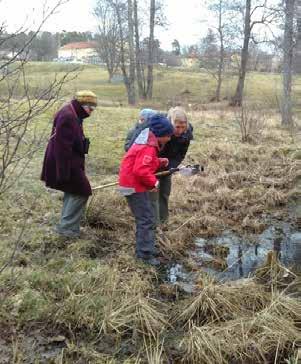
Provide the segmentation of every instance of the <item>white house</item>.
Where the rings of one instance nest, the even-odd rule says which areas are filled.
[[[80,42],[70,43],[65,45],[58,50],[58,55],[59,59],[70,61],[75,61],[87,63],[91,63],[95,64],[100,63],[100,59],[97,52],[97,43],[92,41],[88,42]]]

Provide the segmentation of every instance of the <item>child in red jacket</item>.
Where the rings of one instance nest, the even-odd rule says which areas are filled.
[[[136,220],[136,256],[141,259],[146,263],[153,265],[158,265],[161,263],[154,257],[155,251],[155,216],[149,194],[150,191],[155,191],[159,186],[159,182],[155,175],[156,171],[162,167],[167,167],[169,162],[167,158],[158,158],[160,147],[169,141],[174,131],[173,126],[167,118],[159,114],[157,114],[149,119],[149,128],[144,129],[137,138],[132,146],[122,160],[119,175],[119,190],[127,199],[130,208]]]

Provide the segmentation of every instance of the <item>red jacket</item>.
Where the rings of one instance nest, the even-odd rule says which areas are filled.
[[[124,195],[128,195],[132,193],[145,192],[154,188],[157,182],[157,179],[155,175],[156,171],[161,167],[161,160],[158,156],[159,150],[159,146],[155,135],[148,129],[144,129],[131,147],[125,155],[121,163],[119,178],[120,193],[123,190],[132,191]]]

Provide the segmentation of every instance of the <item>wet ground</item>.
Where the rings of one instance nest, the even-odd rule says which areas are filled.
[[[271,250],[276,252],[283,265],[296,272],[301,273],[301,230],[287,223],[279,223],[272,225],[265,230],[262,234],[245,237],[240,237],[230,231],[226,231],[219,237],[212,239],[197,239],[195,242],[195,249],[189,252],[190,257],[197,265],[202,270],[209,273],[221,282],[229,280],[235,280],[252,276],[255,270],[265,262],[267,254]],[[197,272],[190,272],[184,268],[184,266],[176,263],[171,266],[168,271],[168,281],[171,283],[179,283],[186,285],[185,290],[189,290],[189,286],[195,279]]]

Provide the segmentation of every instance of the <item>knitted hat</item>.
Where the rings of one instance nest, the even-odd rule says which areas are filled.
[[[86,90],[81,90],[83,91],[78,91],[75,95],[74,99],[78,101],[81,105],[86,105],[97,106],[97,97],[92,91]]]
[[[170,121],[164,116],[160,114],[156,114],[150,118],[149,121],[149,127],[150,129],[156,137],[170,136],[174,133],[174,129]]]
[[[148,109],[146,108],[141,110],[139,115],[140,119],[143,119],[144,121],[148,121],[150,118],[156,114],[156,111],[152,109]]]

